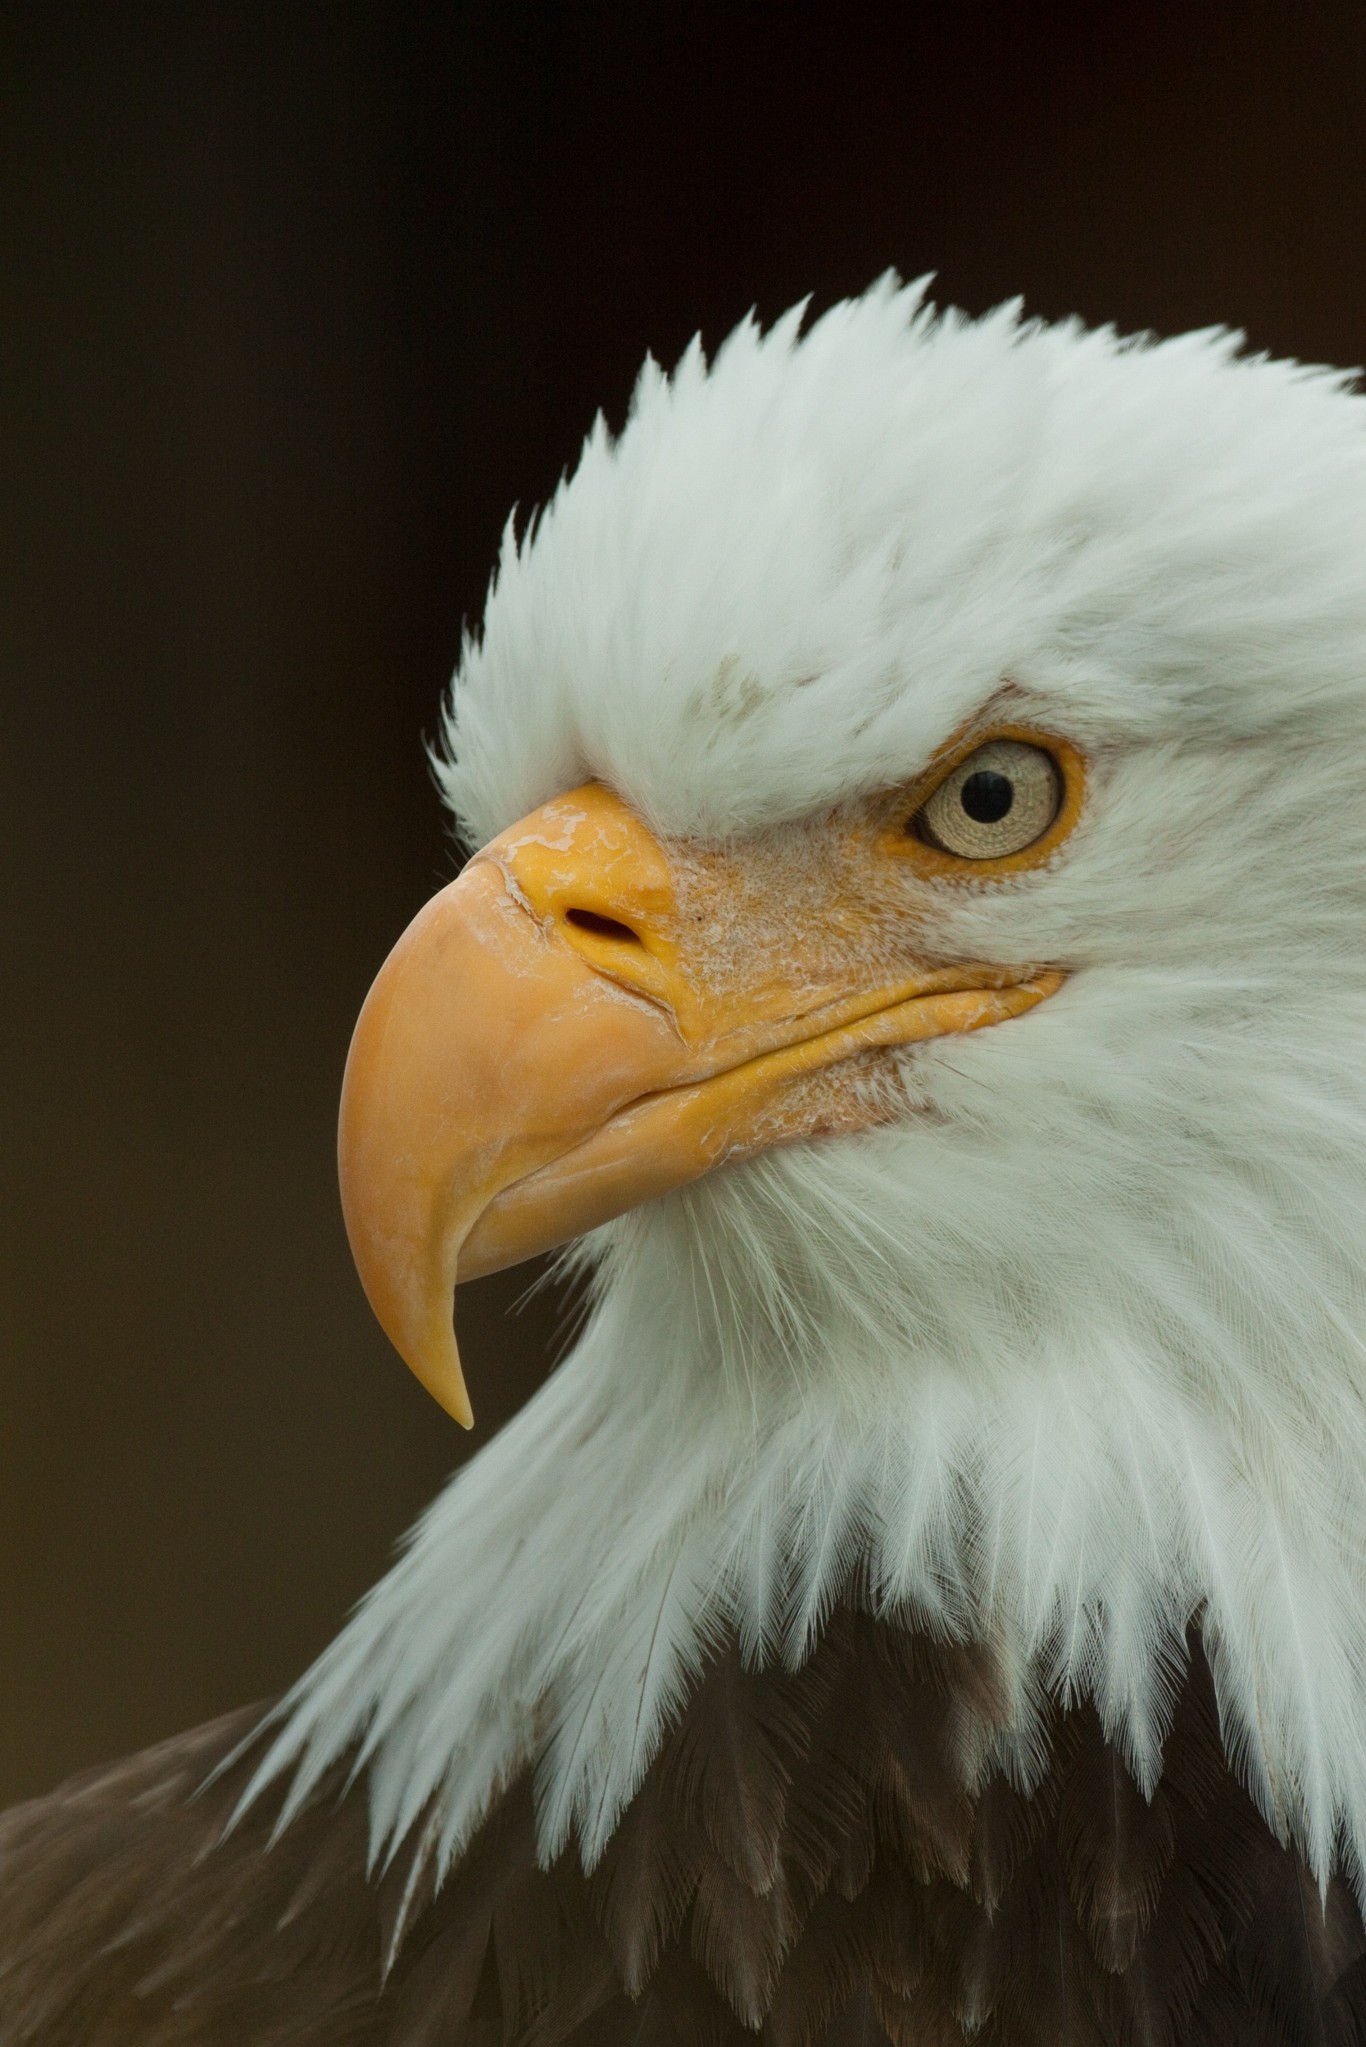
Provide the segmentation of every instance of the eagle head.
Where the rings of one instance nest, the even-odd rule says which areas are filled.
[[[454,1282],[558,1244],[593,1270],[593,1309],[576,1347],[532,1405],[451,1482],[400,1561],[293,1697],[266,1774],[291,1766],[296,1801],[352,1742],[365,1744],[376,1838],[394,1843],[427,1811],[449,1860],[512,1772],[535,1767],[544,1853],[575,1837],[590,1865],[710,1652],[734,1640],[748,1661],[800,1664],[837,1599],[994,1652],[1013,1703],[997,1737],[1006,1766],[1029,1782],[1044,1700],[1091,1699],[1142,1787],[1154,1783],[1191,1621],[1199,1616],[1227,1743],[1254,1794],[1321,1873],[1366,1837],[1366,1401],[1366,577],[1366,412],[1341,375],[1239,354],[1239,337],[1214,331],[1162,342],[1023,320],[1015,305],[970,321],[889,280],[802,329],[804,309],[642,374],[622,433],[595,426],[575,471],[520,536],[509,523],[483,621],[455,675],[436,772],[474,859],[399,941],[361,1015],[345,1087],[340,1145],[348,1223],[365,1287],[400,1351],[454,1414],[470,1419],[450,1322]]]

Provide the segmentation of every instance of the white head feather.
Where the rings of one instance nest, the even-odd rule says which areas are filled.
[[[349,1743],[365,1744],[377,1850],[395,1844],[434,1799],[440,1853],[453,1855],[507,1776],[535,1764],[546,1855],[575,1833],[591,1862],[712,1642],[737,1632],[748,1655],[799,1659],[832,1599],[855,1595],[923,1627],[998,1641],[1020,1700],[1006,1761],[1027,1782],[1039,1689],[1093,1698],[1145,1787],[1154,1781],[1188,1620],[1201,1609],[1230,1751],[1274,1824],[1302,1842],[1316,1871],[1366,1862],[1366,409],[1338,374],[1237,356],[1238,336],[1207,332],[1156,345],[997,312],[974,324],[886,281],[799,336],[800,307],[767,334],[744,322],[708,368],[696,343],[670,380],[648,363],[620,439],[596,426],[576,471],[520,544],[509,526],[481,638],[468,643],[451,698],[444,790],[476,841],[591,774],[614,785],[665,835],[742,835],[917,775],[940,744],[1008,682],[1021,714],[1069,737],[1092,761],[1086,815],[1050,868],[956,898],[941,927],[945,952],[1066,965],[1064,991],[1009,1026],[919,1047],[905,1069],[916,1111],[893,1129],[794,1147],[727,1169],[598,1233],[597,1305],[580,1344],[529,1408],[450,1484],[397,1564],[296,1692],[260,1781],[291,1766],[296,1803]]]

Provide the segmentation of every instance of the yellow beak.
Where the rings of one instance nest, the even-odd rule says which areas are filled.
[[[819,940],[785,930],[781,904],[768,906],[779,934],[731,928],[724,948],[703,928],[665,848],[614,794],[593,783],[551,802],[492,842],[417,915],[383,966],[357,1020],[343,1084],[339,1131],[341,1195],[352,1252],[373,1311],[412,1371],[458,1422],[473,1425],[451,1317],[454,1284],[518,1262],[701,1176],[719,1163],[807,1135],[863,1127],[897,1113],[893,1066],[855,1056],[992,1023],[1029,1007],[1062,983],[1059,973],[920,964],[906,977],[862,987],[847,963],[822,976]]]

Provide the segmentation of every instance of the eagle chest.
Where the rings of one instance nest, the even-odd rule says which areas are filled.
[[[270,1847],[271,1812],[262,1805],[222,1837],[241,1782],[237,1765],[195,1797],[206,1772],[253,1723],[241,1714],[16,1810],[0,1831],[3,2038],[48,2047],[440,2047],[697,2047],[762,2038],[778,2047],[899,2047],[1197,2041],[1231,2047],[1366,2040],[1366,1937],[1344,1881],[1321,1896],[1296,1854],[1277,1842],[1227,1767],[1208,1668],[1195,1638],[1154,1795],[1145,1801],[1090,1708],[1047,1710],[1037,1755],[1003,1768],[995,1742],[1005,1718],[987,1655],[839,1610],[800,1671],[747,1671],[733,1651],[710,1664],[590,1874],[572,1849],[547,1870],[537,1864],[531,1784],[513,1784],[442,1884],[422,1856],[422,1831],[378,1881],[367,1879],[365,1792],[338,1775]]]

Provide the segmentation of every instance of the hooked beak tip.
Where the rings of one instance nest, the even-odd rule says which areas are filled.
[[[449,1305],[444,1303],[441,1319],[430,1331],[426,1340],[411,1346],[397,1346],[415,1376],[442,1408],[464,1429],[473,1429],[474,1416],[465,1381]]]

